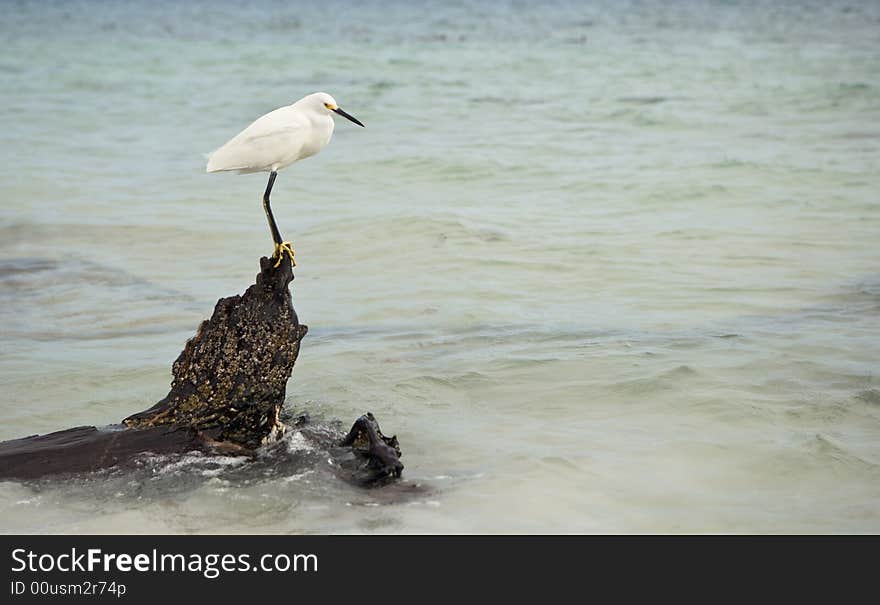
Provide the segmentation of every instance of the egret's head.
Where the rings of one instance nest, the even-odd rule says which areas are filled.
[[[327,93],[319,92],[311,96],[318,107],[322,107],[325,112],[333,112],[344,117],[357,124],[364,127],[364,124],[340,108],[333,97]]]
[[[311,94],[308,98],[313,106],[323,108],[327,113],[338,107],[338,106],[334,98],[330,94],[322,92]]]

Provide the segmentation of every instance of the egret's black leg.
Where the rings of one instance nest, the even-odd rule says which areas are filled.
[[[267,186],[263,198],[263,205],[268,221],[273,241],[276,245],[282,243],[282,239],[273,215],[270,204],[270,195],[278,172],[272,171],[270,174]]]
[[[273,185],[277,175],[277,171],[272,171],[270,175],[263,199],[263,205],[267,218],[275,247],[273,257],[278,259],[274,266],[278,268],[285,253],[289,255],[293,266],[296,266],[293,249],[290,241],[283,241],[273,215],[270,204],[270,196]]]

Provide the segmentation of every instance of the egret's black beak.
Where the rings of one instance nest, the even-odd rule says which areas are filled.
[[[362,127],[365,127],[363,123],[340,108],[337,107],[336,109],[332,109],[334,112],[346,118],[356,124]]]

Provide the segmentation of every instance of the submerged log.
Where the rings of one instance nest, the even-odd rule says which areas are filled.
[[[383,435],[373,414],[367,413],[356,420],[346,437],[338,445],[350,447],[356,459],[365,460],[367,469],[376,469],[382,477],[387,476],[400,477],[404,467],[400,462],[401,452],[396,435],[389,438]]]
[[[33,479],[51,475],[80,473],[129,464],[139,453],[166,454],[196,450],[211,453],[254,455],[259,447],[277,441],[288,428],[279,418],[289,381],[308,327],[300,324],[293,308],[289,285],[293,278],[291,262],[287,256],[277,269],[271,259],[263,257],[255,282],[244,294],[218,300],[211,318],[202,323],[172,366],[172,387],[168,395],[148,410],[128,416],[120,424],[102,428],[79,427],[41,436],[33,436],[0,443],[0,479]],[[347,437],[335,445],[342,446],[350,477],[360,484],[389,477],[399,477],[402,467],[396,437],[385,438],[371,413],[358,419]]]
[[[0,479],[32,480],[50,476],[71,475],[96,471],[117,466],[123,467],[135,460],[138,455],[148,453],[162,455],[196,450],[206,452],[206,445],[196,432],[183,427],[171,427],[163,426],[144,429],[126,430],[123,425],[113,425],[99,429],[93,426],[83,426],[47,434],[0,442]]]

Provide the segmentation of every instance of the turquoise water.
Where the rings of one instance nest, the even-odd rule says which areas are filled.
[[[204,156],[263,113],[321,89],[368,126],[366,130],[339,120],[332,143],[322,154],[280,173],[272,200],[280,229],[297,247],[295,307],[310,330],[289,388],[289,409],[347,421],[370,409],[402,442],[407,478],[430,487],[429,495],[397,504],[341,485],[316,485],[306,477],[238,482],[192,462],[156,474],[210,474],[205,482],[151,490],[148,483],[118,478],[31,486],[0,483],[0,530],[35,532],[878,532],[880,522],[880,6],[869,2],[389,3],[208,2],[131,4],[87,1],[11,5],[0,19],[0,344],[0,440],[90,423],[103,426],[149,406],[167,393],[171,362],[218,298],[244,290],[272,245],[259,202],[266,176],[205,175]]]

